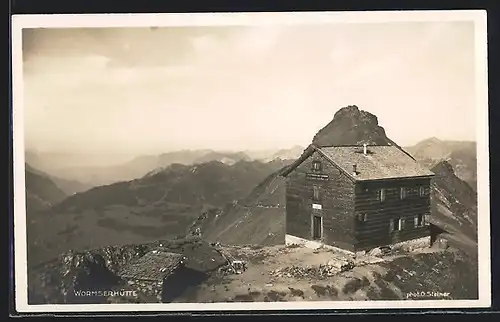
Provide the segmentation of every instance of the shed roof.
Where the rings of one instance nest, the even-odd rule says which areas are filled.
[[[312,154],[312,150],[317,151],[333,164],[340,168],[344,172],[352,179],[356,181],[361,181],[391,179],[434,176],[433,172],[425,168],[419,164],[408,154],[397,146],[383,145],[376,146],[367,146],[367,154],[363,154],[363,146],[342,146],[320,147],[314,147],[308,155]],[[303,158],[297,160],[296,164],[289,168],[284,174],[285,176],[297,166],[304,161],[306,154]],[[356,165],[356,175],[353,175],[353,166]]]
[[[180,254],[157,250],[153,250],[121,269],[118,274],[121,278],[154,281],[161,281],[179,267],[184,257]]]

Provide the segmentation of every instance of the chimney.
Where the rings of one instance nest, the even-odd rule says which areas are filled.
[[[356,176],[357,174],[357,165],[355,164],[351,167],[353,167],[353,175]]]
[[[366,155],[367,155],[367,145],[365,142],[363,145],[363,154]]]

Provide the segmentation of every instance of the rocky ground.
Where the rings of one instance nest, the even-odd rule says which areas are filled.
[[[175,302],[253,302],[294,301],[377,300],[391,300],[418,299],[410,293],[419,291],[432,292],[436,294],[417,295],[421,299],[470,299],[477,298],[477,284],[474,279],[473,267],[468,264],[468,260],[459,251],[451,249],[427,248],[419,249],[408,252],[391,253],[383,255],[350,257],[324,249],[313,250],[301,247],[291,247],[276,246],[257,249],[250,247],[231,247],[226,250],[249,264],[247,269],[239,274],[230,274],[220,278],[213,278],[180,296]],[[456,276],[455,269],[461,270]]]
[[[413,299],[410,293],[419,291],[436,292],[425,297],[419,295],[419,299],[477,299],[477,263],[460,251],[444,247],[430,247],[384,251],[377,250],[369,254],[352,256],[326,249],[312,249],[295,246],[224,246],[193,239],[173,242],[161,242],[132,246],[112,247],[81,253],[67,253],[56,261],[41,266],[31,271],[29,297],[31,303],[78,303],[70,296],[76,288],[91,288],[133,290],[133,286],[126,286],[114,275],[120,267],[154,249],[164,249],[184,254],[187,258],[187,266],[204,274],[207,277],[196,282],[184,281],[183,290],[172,302],[221,302],[274,301],[369,300]],[[125,302],[139,303],[157,301],[139,294],[134,298],[113,297],[96,299],[94,303]]]

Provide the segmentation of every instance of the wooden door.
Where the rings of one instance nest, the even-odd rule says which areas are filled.
[[[322,238],[322,218],[321,216],[313,215],[312,222],[312,234],[313,240],[318,240]]]

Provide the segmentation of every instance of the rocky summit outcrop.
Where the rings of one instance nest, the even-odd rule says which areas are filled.
[[[340,109],[335,113],[334,117],[326,126],[319,130],[313,138],[312,143],[317,146],[348,145],[362,145],[363,143],[375,145],[397,145],[386,136],[385,129],[378,124],[378,120],[376,116],[366,111],[359,109],[356,105],[352,105]]]

